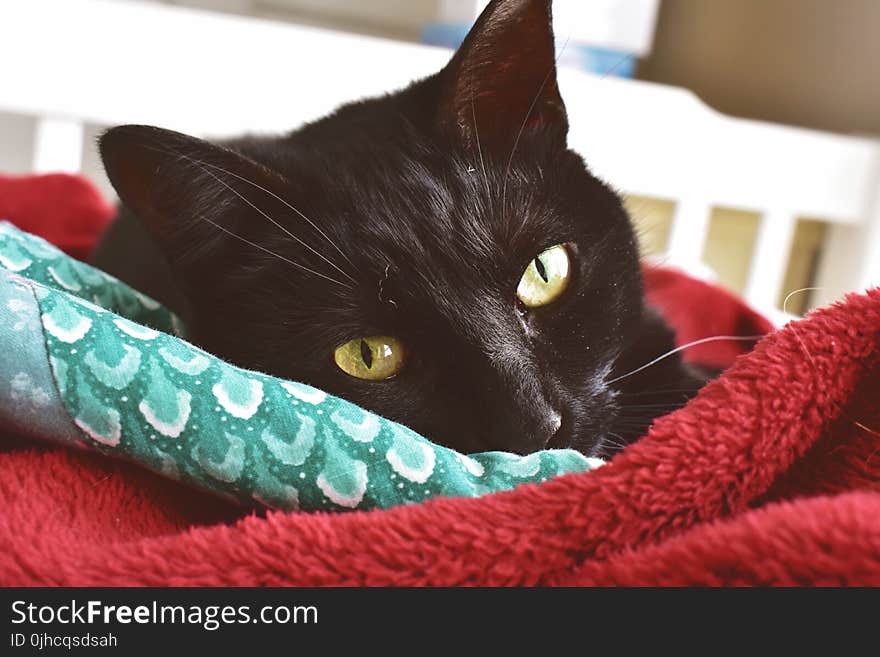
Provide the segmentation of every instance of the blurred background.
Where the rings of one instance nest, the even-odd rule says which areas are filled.
[[[874,263],[861,261],[880,256],[880,168],[875,147],[880,125],[880,0],[556,0],[554,7],[560,67],[626,83],[644,81],[695,94],[710,115],[719,113],[772,125],[774,130],[789,127],[808,129],[783,133],[806,144],[821,137],[832,153],[839,136],[841,165],[829,160],[829,176],[841,179],[840,194],[851,194],[852,176],[858,177],[858,198],[828,204],[830,216],[805,216],[794,203],[779,201],[790,214],[777,229],[767,217],[780,208],[734,206],[722,198],[701,198],[708,216],[704,221],[683,213],[681,192],[646,194],[620,184],[639,229],[645,254],[661,261],[688,240],[676,236],[675,221],[691,221],[700,236],[689,268],[755,300],[756,304],[778,309],[791,290],[834,282],[837,269],[849,267],[840,284],[854,286],[878,272]],[[329,71],[322,84],[334,85],[333,67],[347,60],[356,67],[368,42],[377,54],[386,41],[455,49],[486,2],[477,0],[154,0],[67,0],[67,5],[143,5],[195,9],[202,13],[165,13],[169,34],[163,29],[151,35],[159,52],[166,38],[173,39],[173,22],[218,14],[317,29],[318,40],[311,59],[288,64]],[[64,133],[64,103],[47,102],[62,121],[55,134],[33,104],[20,102],[0,85],[0,173],[23,173],[54,168],[40,159],[39,140],[82,139],[79,161],[54,166],[81,171],[112,195],[94,149],[94,138],[105,125],[93,115],[75,117],[82,132]],[[18,53],[18,59],[64,57],[37,29],[29,36],[33,52]],[[836,297],[841,291],[803,293],[791,299],[785,310],[798,313]],[[412,63],[390,56],[379,65],[399,68],[401,81],[434,70],[416,59],[414,49]],[[381,39],[374,42],[340,41],[319,38],[330,33]],[[661,87],[637,86],[645,98],[664,102]],[[708,163],[725,161],[726,152],[708,145],[704,152]],[[680,152],[666,141],[662,155],[672,168]],[[27,5],[28,0],[0,0],[8,13]],[[758,288],[766,273],[779,279],[769,293]],[[444,61],[449,55],[425,48],[426,62]],[[123,49],[108,49],[105,57],[124,61],[130,54]],[[212,60],[202,52],[192,52],[209,70]],[[109,12],[105,29],[112,34],[116,13]],[[75,18],[53,29],[77,30]],[[769,154],[753,147],[756,166]],[[46,26],[62,20],[46,10]],[[153,82],[156,94],[162,93],[161,74]],[[639,137],[645,149],[656,148],[652,140]],[[790,172],[781,169],[773,174],[784,181]],[[217,44],[218,49],[237,48],[240,43]],[[112,87],[115,79],[106,77],[102,84]],[[249,101],[258,106],[262,101],[258,94]],[[758,258],[778,260],[763,266]],[[350,98],[362,94],[353,86]],[[797,190],[796,180],[784,183]]]

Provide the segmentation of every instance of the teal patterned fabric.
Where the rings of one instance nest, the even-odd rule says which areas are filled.
[[[0,358],[0,374],[12,389],[19,381],[19,396],[0,395],[0,415],[21,415],[23,398],[42,400],[42,418],[16,419],[44,439],[75,444],[136,462],[164,475],[242,502],[284,509],[331,510],[386,508],[442,496],[475,496],[511,488],[524,482],[539,482],[564,473],[583,472],[602,463],[572,450],[548,450],[522,457],[497,451],[467,456],[432,443],[411,430],[312,387],[235,367],[184,341],[179,320],[161,305],[108,275],[72,259],[48,243],[0,222],[0,263],[7,272],[1,289],[0,336],[21,341],[22,330],[31,342],[20,358]]]

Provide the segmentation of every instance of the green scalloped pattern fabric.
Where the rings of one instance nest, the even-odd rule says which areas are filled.
[[[465,455],[433,443],[409,429],[310,386],[235,367],[179,338],[184,332],[179,320],[160,304],[106,274],[69,257],[45,241],[0,222],[0,265],[30,285],[39,310],[38,339],[43,340],[61,401],[86,446],[105,454],[133,461],[166,476],[244,503],[291,510],[340,510],[382,508],[423,501],[438,496],[478,496],[569,473],[584,472],[603,463],[572,450],[547,450],[524,456],[500,452]]]

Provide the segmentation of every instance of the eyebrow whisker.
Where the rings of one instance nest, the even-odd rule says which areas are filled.
[[[199,166],[210,176],[263,216],[271,223],[297,242],[323,260],[352,282],[357,283],[354,278],[329,259],[292,233],[230,185],[215,174],[205,168],[210,167],[220,170],[245,182],[252,182],[248,179],[206,162],[191,157],[174,149],[171,149],[172,154],[185,159]],[[280,201],[285,202],[277,196]],[[268,193],[272,193],[264,189]]]

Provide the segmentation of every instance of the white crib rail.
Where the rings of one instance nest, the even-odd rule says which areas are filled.
[[[445,50],[246,18],[158,5],[104,0],[5,0],[0,3],[0,61],[4,62],[0,93],[0,109],[40,117],[35,143],[34,165],[37,170],[78,170],[82,155],[83,124],[150,123],[202,135],[224,136],[243,132],[280,132],[325,114],[343,101],[384,92],[439,69],[450,56]],[[687,90],[640,82],[598,77],[563,68],[559,81],[571,120],[570,142],[596,173],[627,193],[675,200],[677,204],[666,260],[692,270],[699,269],[713,205],[759,211],[762,217],[745,296],[766,313],[776,309],[797,217],[821,218],[833,226],[819,274],[820,300],[828,301],[847,291],[880,283],[880,145],[874,141],[730,118],[711,110]]]
[[[68,118],[44,117],[38,119],[35,132],[33,155],[33,170],[38,173],[55,172],[76,172],[80,170],[83,158],[84,134],[84,127],[82,121]]]

